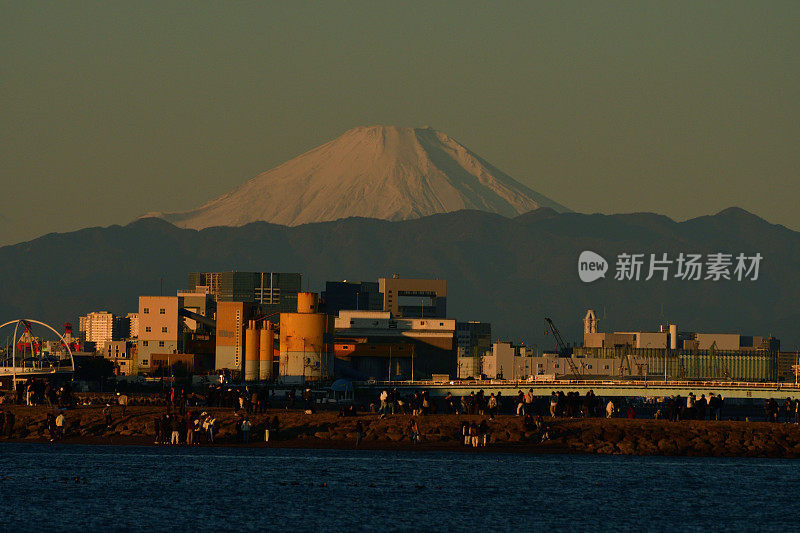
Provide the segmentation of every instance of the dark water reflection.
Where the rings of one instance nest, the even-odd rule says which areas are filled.
[[[611,530],[616,531],[665,530],[798,530],[800,461],[776,460],[549,455],[204,448],[128,447],[16,444],[1,444],[0,449],[0,505],[4,530],[131,530],[342,531],[353,530],[408,531]]]

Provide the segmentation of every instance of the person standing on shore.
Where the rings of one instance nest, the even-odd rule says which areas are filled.
[[[55,416],[51,413],[47,413],[46,418],[46,424],[50,438],[50,442],[54,441],[56,437]],[[2,412],[0,412],[0,416],[2,416]]]
[[[524,414],[524,393],[520,390],[517,395],[516,402],[517,403],[516,410],[516,416],[523,416]]]
[[[549,406],[550,416],[555,418],[557,410],[558,402],[558,396],[554,390],[551,393]]]
[[[193,416],[187,416],[185,419],[186,441],[186,444],[190,446],[194,444],[194,423]]]
[[[713,392],[709,392],[708,400],[708,404],[709,420],[716,420],[716,414],[718,406],[718,399]]]
[[[157,415],[154,419],[154,444],[161,444],[161,417]]]
[[[169,418],[169,427],[171,431],[171,436],[170,443],[173,445],[178,445],[180,442],[179,424],[177,419],[175,415],[171,415]]]
[[[105,419],[106,428],[109,429],[111,428],[112,422],[111,406],[107,403],[102,411]]]
[[[606,407],[606,418],[612,418],[614,414],[615,410],[615,406],[613,402],[614,401],[610,399],[607,404]]]
[[[479,446],[483,447],[487,447],[489,429],[487,421],[484,418],[478,428],[479,438]]]
[[[445,405],[445,410],[446,414],[453,414],[455,409],[454,408],[454,403],[452,394],[448,391],[444,399]]]
[[[697,411],[696,402],[697,404],[697,399],[693,392],[690,392],[687,398],[687,417],[690,421],[696,419]]]
[[[249,419],[246,415],[241,425],[242,438],[242,442],[245,444],[249,443],[249,441],[251,426]]]
[[[477,424],[473,421],[469,427],[469,436],[472,447],[477,447],[479,438],[479,432]]]
[[[380,415],[381,413],[381,418],[385,418],[388,407],[388,390],[383,390],[379,396],[380,405],[379,410]]]
[[[65,417],[63,412],[61,412],[55,417],[55,422],[57,438],[60,440],[64,438],[65,433],[64,429],[65,425]]]
[[[128,402],[128,396],[125,394],[116,393],[118,394],[118,402],[121,407],[122,411],[122,416],[125,416],[127,408]]]
[[[494,420],[494,418],[497,413],[498,407],[498,403],[497,399],[493,393],[491,393],[489,398],[487,402],[488,410],[490,419]]]
[[[415,419],[411,418],[409,425],[409,429],[410,437],[411,442],[415,444],[419,442],[419,438],[420,434],[419,431],[419,427]]]
[[[356,446],[357,448],[360,444],[365,434],[363,425],[361,421],[360,420],[356,422],[355,430],[356,436]]]

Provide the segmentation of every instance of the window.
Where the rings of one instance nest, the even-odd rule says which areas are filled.
[[[167,333],[168,329],[166,326],[163,326],[162,329],[162,333]]]
[[[588,369],[592,369],[592,365],[590,365],[592,364],[588,365]]]
[[[165,347],[165,341],[159,341],[158,346],[161,347]]]
[[[150,326],[146,326],[145,329],[146,332],[151,332],[151,328]]]
[[[539,363],[538,366],[538,368],[543,368],[543,364],[541,363]]]
[[[149,346],[149,341],[145,341],[147,340],[143,341],[142,342],[142,346],[145,347]]]
[[[149,308],[145,307],[143,309],[143,314],[149,314]]]
[[[559,368],[559,364],[555,364],[554,366],[555,368]]]
[[[160,308],[159,313],[159,314],[164,315],[165,313],[165,308]]]
[[[608,370],[609,369],[609,365],[605,365],[605,370]]]
[[[351,319],[350,321],[350,325],[354,325],[355,324],[355,320]]]
[[[442,322],[440,322],[440,326],[444,326],[444,323]]]

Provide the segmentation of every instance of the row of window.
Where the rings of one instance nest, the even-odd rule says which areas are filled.
[[[148,307],[144,307],[143,310],[143,314],[149,314],[150,312],[149,308]],[[159,310],[159,314],[164,315],[166,312],[165,308],[160,308]]]
[[[168,332],[168,328],[167,326],[163,326],[161,329],[162,333],[166,333]],[[152,330],[151,326],[146,326],[145,328],[145,332],[151,332]]]
[[[590,364],[586,366],[588,367],[587,368],[591,370],[594,367]],[[610,368],[609,365],[605,365],[604,369],[607,370],[611,369]],[[543,368],[543,364],[539,362],[538,366],[539,368]],[[558,363],[556,363],[555,365],[554,363],[554,368],[558,368],[560,367]]]
[[[148,347],[149,345],[149,341],[145,340],[141,342],[143,347]],[[165,341],[158,341],[158,347],[165,347]]]

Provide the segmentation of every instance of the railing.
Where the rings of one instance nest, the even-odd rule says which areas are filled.
[[[629,387],[644,388],[674,387],[703,389],[707,388],[716,389],[726,388],[737,389],[761,389],[800,390],[800,384],[781,382],[714,381],[690,380],[671,381],[641,380],[560,380],[536,381],[502,380],[459,380],[439,381],[427,380],[405,381],[366,381],[354,382],[354,385],[365,387],[414,387],[437,386],[472,387],[488,388],[494,386],[513,388],[552,388],[556,386],[600,387],[623,388]]]

